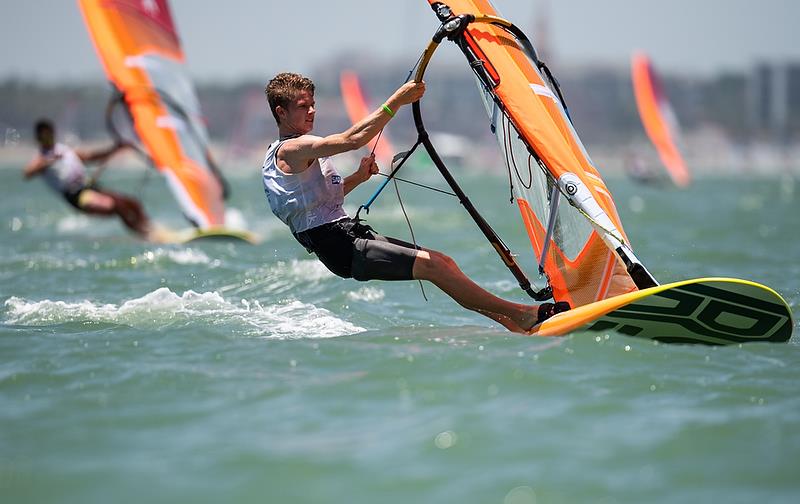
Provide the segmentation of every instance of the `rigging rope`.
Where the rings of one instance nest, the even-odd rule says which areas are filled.
[[[356,213],[355,220],[360,221],[359,213],[363,208],[369,214],[369,207],[383,190],[388,182],[392,180],[398,200],[409,230],[413,244],[416,249],[420,249],[416,241],[414,230],[403,203],[397,183],[398,180],[415,185],[455,196],[454,194],[421,184],[401,179],[395,178],[395,175],[419,145],[421,141],[417,140],[413,147],[407,151],[398,165],[387,175],[379,172],[378,174],[383,175],[387,179],[378,189],[369,200],[368,202],[360,206]],[[423,52],[410,70],[403,84],[409,81],[422,60],[424,54]],[[379,132],[373,145],[370,155],[372,158],[385,128],[385,125]],[[422,282],[419,279],[418,282],[422,295],[426,302],[428,301]],[[384,103],[384,108],[388,108]]]
[[[509,183],[510,201],[514,201],[514,186],[512,172],[512,165],[518,181],[523,188],[531,189],[533,182],[533,172],[530,160],[535,157],[529,151],[527,160],[528,172],[528,179],[527,184],[523,179],[517,166],[513,149],[513,142],[512,131],[516,131],[510,118],[503,112],[501,121],[503,137],[503,148]],[[538,271],[540,278],[545,276],[548,288],[550,283],[543,267],[555,226],[558,206],[559,191],[558,184],[554,182],[539,157],[535,159],[551,187],[549,195],[549,202],[550,214],[548,218],[548,225],[541,255],[538,259],[539,266]]]
[[[395,180],[393,183],[400,206],[405,219],[410,231],[412,239],[412,243],[414,244],[415,248],[419,249],[411,223],[401,198],[398,185]],[[423,283],[418,278],[418,282],[422,295],[426,302],[428,301],[424,288]]]
[[[513,148],[513,139],[511,135],[512,130],[516,131],[510,119],[504,113],[503,116],[508,125],[508,130],[504,127],[503,129],[506,136],[506,140],[508,143],[508,148],[511,152],[511,161],[520,184],[526,189],[530,189],[532,187],[533,177],[532,171],[530,168],[530,163],[528,163],[529,173],[529,179],[527,183],[523,181],[519,170],[516,164]],[[529,159],[531,156],[529,153]]]
[[[391,180],[402,182],[419,187],[450,196],[457,197],[457,195],[452,192],[448,191],[424,184],[395,176]],[[379,172],[376,174],[384,177],[388,178],[392,175]]]

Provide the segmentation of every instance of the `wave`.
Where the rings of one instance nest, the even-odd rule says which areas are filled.
[[[348,292],[347,295],[348,299],[355,301],[362,301],[371,302],[383,300],[385,296],[385,292],[381,289],[372,287],[364,287],[357,290]]]
[[[190,248],[178,249],[156,248],[136,255],[101,260],[94,257],[65,257],[64,254],[58,255],[49,253],[27,254],[20,254],[7,258],[2,262],[2,266],[11,269],[22,267],[31,270],[61,270],[70,271],[86,269],[98,270],[141,267],[148,265],[167,265],[171,264],[184,265],[206,265],[212,269],[222,265],[222,261],[218,259],[212,259],[201,250]]]
[[[164,287],[137,298],[118,304],[104,304],[87,301],[70,302],[49,300],[31,301],[16,296],[5,300],[6,323],[18,325],[37,326],[71,323],[100,323],[124,325],[139,329],[158,329],[166,327],[197,326],[233,326],[233,332],[241,335],[279,339],[326,338],[355,334],[366,330],[337,317],[327,310],[296,300],[262,306],[260,302],[243,299],[237,304],[227,301],[217,292],[198,293],[190,290],[179,295]]]
[[[92,219],[83,214],[70,213],[60,218],[56,223],[56,229],[59,234],[70,234],[78,232],[82,232],[93,227],[96,219]]]
[[[231,284],[219,287],[219,290],[227,295],[236,295],[241,297],[250,296],[261,296],[290,295],[300,286],[317,285],[321,282],[336,277],[321,262],[315,259],[292,259],[288,261],[278,261],[272,264],[249,270],[243,274],[243,278],[237,279]]]
[[[218,267],[221,263],[219,259],[212,260],[202,251],[191,248],[173,249],[157,248],[154,250],[145,252],[136,256],[137,262],[152,263],[170,262],[181,265],[190,265],[205,264],[213,267]]]

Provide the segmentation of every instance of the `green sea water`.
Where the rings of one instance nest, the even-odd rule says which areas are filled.
[[[336,278],[306,253],[267,210],[256,161],[231,175],[233,219],[264,236],[262,244],[211,242],[177,246],[152,245],[132,238],[114,219],[92,219],[76,214],[38,181],[22,182],[17,166],[0,170],[0,502],[104,503],[108,502],[423,503],[483,503],[666,502],[787,503],[800,501],[800,350],[797,333],[788,344],[752,344],[728,347],[665,345],[615,334],[579,333],[552,339],[512,335],[488,319],[463,309],[427,283],[425,301],[417,283],[358,282]],[[765,283],[784,295],[797,317],[800,303],[800,197],[787,180],[739,178],[698,180],[686,190],[643,187],[623,179],[607,180],[636,253],[661,282],[706,276],[733,276]],[[526,302],[516,283],[454,198],[406,186],[400,190],[419,243],[452,254],[464,271],[489,290],[511,300]],[[473,174],[461,177],[465,189],[514,251],[525,249],[519,223],[508,211],[506,181],[500,176]],[[108,169],[104,184],[140,196],[158,221],[181,227],[175,206],[159,177]],[[405,219],[391,187],[371,211],[368,222],[382,233],[409,239]],[[375,181],[347,198],[351,212],[372,193]],[[419,170],[406,175],[434,182],[437,176]]]

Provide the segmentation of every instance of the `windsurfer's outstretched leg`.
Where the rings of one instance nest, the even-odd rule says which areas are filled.
[[[139,202],[131,197],[117,193],[107,192],[115,200],[115,209],[117,214],[127,227],[137,233],[142,235],[146,235],[150,229],[150,221]]]
[[[146,238],[150,229],[150,221],[137,200],[121,194],[91,189],[83,190],[78,199],[78,205],[80,209],[89,214],[102,215],[117,215],[130,230],[141,236]]]
[[[540,307],[514,303],[504,300],[483,289],[463,273],[452,258],[436,251],[420,250],[417,255],[413,268],[413,274],[416,279],[427,280],[433,283],[462,306],[493,319],[511,331],[523,333],[527,332],[540,320]]]

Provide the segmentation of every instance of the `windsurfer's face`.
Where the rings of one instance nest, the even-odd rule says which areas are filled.
[[[281,107],[283,113],[281,114],[283,124],[289,129],[296,133],[303,134],[309,133],[313,128],[315,113],[315,102],[313,94],[305,90],[300,90],[297,94],[294,100],[284,109]]]
[[[46,128],[41,130],[37,134],[37,140],[42,148],[47,149],[51,149],[54,145],[54,132],[51,130]]]

